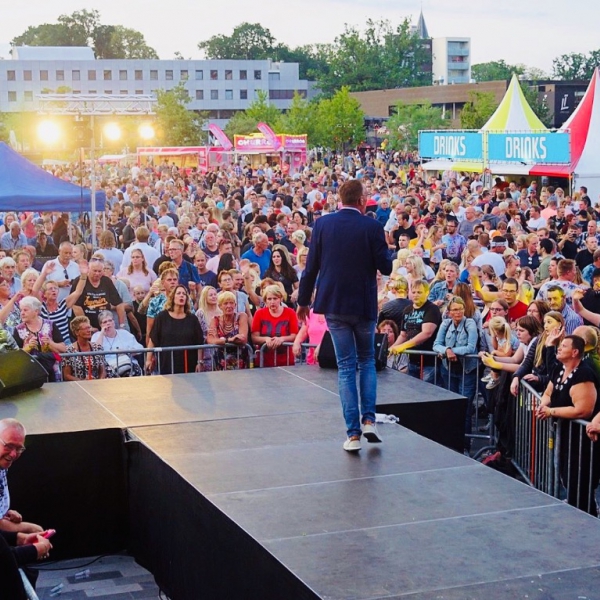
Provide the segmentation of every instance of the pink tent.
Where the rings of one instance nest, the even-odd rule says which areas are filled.
[[[564,177],[568,178],[572,176],[574,190],[585,185],[588,189],[588,194],[592,199],[597,198],[600,193],[600,70],[596,68],[585,95],[575,111],[563,125],[560,130],[570,132],[571,138],[571,163],[567,165],[535,165],[530,171],[530,175],[537,176]]]

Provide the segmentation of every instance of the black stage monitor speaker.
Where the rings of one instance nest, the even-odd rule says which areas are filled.
[[[0,399],[5,398],[23,392],[39,388],[49,379],[46,371],[38,361],[23,350],[18,350],[0,354]]]

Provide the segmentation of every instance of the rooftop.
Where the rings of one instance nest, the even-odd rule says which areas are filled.
[[[20,46],[12,48],[11,53],[12,60],[94,60],[95,56],[92,48],[88,47],[61,47],[31,46]]]

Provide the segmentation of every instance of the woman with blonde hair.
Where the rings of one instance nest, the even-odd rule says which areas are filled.
[[[212,318],[209,324],[207,340],[208,344],[221,346],[213,356],[214,370],[234,370],[243,369],[248,366],[248,353],[245,347],[247,343],[248,321],[246,312],[236,312],[237,298],[231,291],[221,291],[217,297],[217,303],[220,313]],[[237,348],[227,347],[225,345],[235,345]]]
[[[407,258],[411,255],[411,251],[407,249],[401,249],[397,251],[397,255],[392,264],[392,273],[397,273],[406,276],[406,269],[405,267]]]
[[[200,295],[198,303],[198,311],[197,309],[196,314],[206,338],[208,335],[208,330],[215,317],[219,316],[221,314],[221,310],[218,304],[218,295],[216,289],[211,286],[204,286]]]
[[[443,259],[443,250],[445,246],[441,240],[444,233],[444,229],[442,226],[435,224],[429,228],[426,242],[430,242],[430,264],[435,271],[437,267]]]
[[[425,266],[424,262],[422,258],[411,254],[406,258],[405,263],[405,268],[407,273],[406,278],[409,283],[409,287],[412,281],[421,280],[427,280],[429,279],[426,274]]]

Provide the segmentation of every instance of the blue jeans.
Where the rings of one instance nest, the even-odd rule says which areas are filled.
[[[348,436],[361,436],[361,412],[362,422],[369,421],[375,422],[376,390],[377,385],[374,352],[374,345],[376,321],[356,315],[325,314],[326,319],[335,350],[338,367],[338,374],[339,392]],[[357,365],[359,373],[360,405],[359,411],[359,391],[357,387],[356,374]]]
[[[477,387],[477,383],[478,369],[476,368],[470,372],[464,374],[463,378],[462,365],[459,363],[451,363],[451,372],[449,373],[445,365],[442,363],[442,374],[445,388],[455,393],[465,396],[467,399],[467,408],[465,418],[465,434],[472,434],[472,426],[473,404],[475,398],[475,394]],[[465,444],[470,444],[470,440],[465,439]]]
[[[409,363],[407,374],[411,376],[416,378],[421,379],[421,369],[423,374],[422,379],[425,383],[435,384],[439,383],[439,376],[436,376],[436,366],[423,366],[422,368],[420,364]]]

